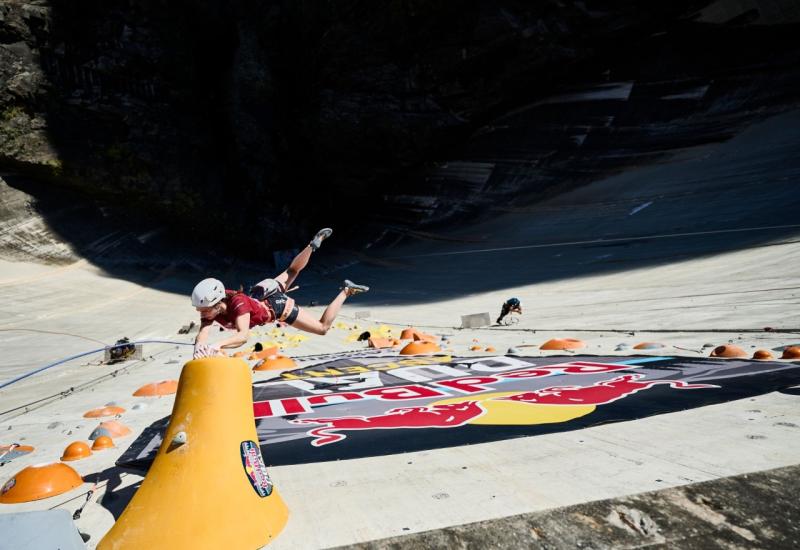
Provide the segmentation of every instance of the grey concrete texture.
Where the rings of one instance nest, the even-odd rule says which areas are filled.
[[[796,520],[800,513],[798,501],[795,496],[800,488],[800,468],[792,466],[668,489],[505,518],[342,547],[357,550],[431,549],[464,549],[475,548],[492,549],[525,548],[546,550],[636,548],[733,549],[790,549],[800,547],[800,528]]]
[[[5,514],[0,514],[0,532],[2,536],[0,543],[0,548],[27,550],[41,549],[76,550],[85,549],[85,545],[72,520],[71,516],[65,509]]]

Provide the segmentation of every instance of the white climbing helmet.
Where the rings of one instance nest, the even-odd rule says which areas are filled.
[[[221,301],[225,296],[225,289],[222,282],[213,278],[206,278],[196,285],[192,293],[192,305],[195,307],[210,307]]]

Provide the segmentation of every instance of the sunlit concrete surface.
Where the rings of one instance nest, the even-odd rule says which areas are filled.
[[[502,205],[486,220],[440,232],[451,240],[421,240],[374,252],[360,263],[346,265],[344,257],[328,260],[328,270],[301,276],[300,304],[327,302],[344,276],[372,286],[371,292],[347,301],[340,319],[352,326],[356,312],[370,312],[361,324],[383,322],[451,336],[452,350],[460,356],[480,354],[468,350],[475,339],[500,351],[523,345],[523,355],[545,354],[537,346],[552,337],[581,338],[589,346],[578,353],[626,356],[637,342],[653,341],[665,344],[658,355],[709,356],[712,346],[733,342],[750,353],[758,348],[775,350],[800,341],[800,258],[798,114],[790,114],[759,124],[728,143],[690,151],[666,164],[635,170],[528,207]],[[773,393],[754,398],[575,431],[468,446],[363,459],[270,468],[289,510],[289,523],[272,548],[313,548],[349,544],[681,485],[800,463],[800,395]],[[3,481],[26,465],[56,460],[69,442],[86,438],[99,421],[81,418],[84,412],[112,402],[128,410],[121,418],[135,433],[117,441],[118,447],[70,464],[89,481],[77,490],[42,501],[0,508],[0,512],[81,507],[95,480],[98,487],[76,523],[94,547],[126,504],[142,477],[115,467],[114,462],[144,427],[170,413],[173,397],[135,398],[131,393],[146,383],[177,377],[190,354],[192,337],[177,331],[195,317],[187,296],[198,274],[166,271],[145,277],[110,276],[89,260],[48,267],[19,261],[1,263],[0,382],[69,356],[111,344],[120,337],[175,342],[144,345],[145,359],[103,366],[100,353],[60,365],[0,390],[0,443],[18,442],[36,446],[36,451],[2,467]],[[521,298],[525,312],[517,325],[460,330],[460,315],[487,312],[496,317],[502,302],[511,295]],[[295,356],[363,348],[364,342],[346,342],[349,331],[337,327],[324,336],[312,336],[288,354]],[[264,339],[264,331],[256,331],[250,343]]]

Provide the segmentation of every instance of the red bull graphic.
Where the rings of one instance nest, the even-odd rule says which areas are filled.
[[[293,424],[326,424],[324,426],[310,430],[308,434],[314,437],[311,444],[316,447],[340,441],[346,437],[341,431],[387,429],[451,428],[464,425],[486,413],[485,409],[478,403],[474,401],[466,401],[461,403],[427,406],[396,408],[389,410],[384,414],[368,417],[313,418],[309,419],[291,420]]]
[[[696,389],[717,388],[721,386],[709,384],[692,384],[677,380],[655,380],[637,381],[644,378],[644,374],[629,374],[617,377],[611,380],[598,382],[589,387],[573,386],[554,386],[506,397],[499,399],[525,403],[555,405],[601,405],[608,404],[643,390],[659,385],[667,385],[672,388],[679,389]]]
[[[249,482],[258,495],[263,498],[269,496],[273,490],[273,485],[270,477],[267,471],[258,445],[253,441],[242,441],[240,450],[243,466]]]
[[[284,373],[258,373],[253,384],[254,417],[259,440],[242,451],[244,469],[259,495],[268,494],[270,484],[255,452],[260,447],[268,466],[349,459],[433,449],[559,432],[636,419],[757,396],[774,391],[788,392],[800,384],[800,362],[645,356],[631,357],[573,356],[525,357],[517,356],[455,357],[447,355],[408,358],[383,352],[372,356],[368,351],[305,359],[306,366]],[[147,428],[116,463],[129,468],[146,468],[159,449],[168,421],[167,417]]]
[[[314,438],[310,444],[316,447],[342,441],[346,436],[338,432],[356,430],[390,429],[451,428],[465,425],[485,414],[487,409],[477,401],[467,400],[457,403],[391,409],[384,414],[372,416],[297,419],[289,421],[294,424],[319,424],[324,426],[310,430],[307,434]],[[703,389],[720,387],[712,384],[692,384],[677,380],[652,380],[640,381],[644,374],[627,374],[605,381],[600,381],[590,386],[554,386],[494,399],[494,400],[546,405],[604,405],[657,385],[665,385],[677,389]],[[470,385],[480,382],[475,379],[469,379]]]
[[[483,366],[479,376],[458,376],[462,372],[449,366],[419,364],[419,358],[405,368],[395,365],[391,375],[402,380],[424,381],[426,385],[412,384],[374,387],[357,391],[324,391],[316,395],[292,397],[254,402],[254,417],[259,418],[278,416],[288,416],[313,412],[314,408],[339,402],[372,399],[387,401],[413,400],[448,397],[451,391],[458,394],[478,394],[497,388],[505,382],[565,375],[591,375],[630,369],[628,365],[579,361],[536,366],[514,359],[505,363],[505,369],[492,370],[493,374],[483,374],[488,367]],[[339,377],[342,373],[355,367],[339,367],[339,369],[327,369],[328,378],[322,378],[320,369],[308,371],[315,373],[315,381],[355,382],[354,387],[363,388],[363,384],[349,376]],[[300,375],[292,375],[290,383],[295,387],[299,384],[307,384],[308,391],[314,391],[316,387],[308,382],[299,382]],[[434,370],[445,377],[437,378],[424,378],[420,371],[424,369]],[[374,365],[384,370],[387,364]],[[286,379],[286,375],[282,373],[281,378]],[[366,367],[358,367],[368,372]]]

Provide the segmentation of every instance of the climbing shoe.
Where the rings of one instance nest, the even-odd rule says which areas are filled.
[[[312,251],[317,251],[321,245],[323,240],[331,236],[333,230],[330,228],[324,228],[319,231],[311,241],[308,245],[312,247]]]
[[[361,285],[357,284],[349,280],[345,280],[342,288],[347,291],[348,295],[352,295],[369,291],[369,286]]]

